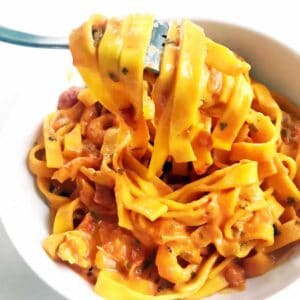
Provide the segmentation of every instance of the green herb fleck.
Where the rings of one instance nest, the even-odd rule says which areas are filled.
[[[49,136],[48,139],[50,141],[56,141],[56,138],[53,136]]]
[[[279,236],[281,233],[277,226],[274,224],[273,223],[274,235],[275,236]]]
[[[248,203],[243,203],[238,206],[242,209],[246,209],[248,207]]]
[[[119,82],[119,80],[117,76],[112,72],[108,72],[110,73],[108,74],[111,80],[115,82]]]
[[[171,247],[169,246],[167,246],[167,249],[169,253],[172,253],[173,252]]]
[[[288,197],[287,200],[287,204],[290,206],[294,205],[296,201],[295,200],[293,197]]]
[[[122,69],[122,73],[125,75],[127,75],[129,71],[126,67],[123,67]]]
[[[220,122],[220,124],[219,125],[221,130],[224,130],[228,125],[228,124],[224,122]]]

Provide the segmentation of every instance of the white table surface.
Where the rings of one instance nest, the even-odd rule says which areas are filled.
[[[114,15],[123,15],[129,12],[135,12],[144,11],[153,12],[160,17],[172,15],[175,6],[180,8],[181,15],[238,23],[270,35],[300,52],[300,40],[299,35],[300,21],[297,1],[288,0],[282,1],[241,1],[188,0],[180,1],[152,1],[141,0],[119,1],[90,1],[86,0],[78,1],[37,1],[29,0],[25,1],[1,0],[0,5],[0,25],[10,26],[15,28],[42,34],[62,35],[68,33],[70,29],[78,24],[93,12]],[[41,299],[48,300],[53,299],[62,300],[63,298],[50,288],[36,276],[24,262],[13,246],[0,221],[0,299],[7,300],[14,300],[18,299],[29,300]],[[24,52],[24,47],[12,47],[0,42],[0,137],[2,127],[10,111],[19,96],[14,85],[26,84],[28,70],[18,70],[13,75],[11,66],[17,67],[17,61]],[[294,287],[277,295],[271,299],[282,299],[287,297],[287,291],[292,300],[296,292],[300,293],[300,288]],[[8,77],[14,77],[14,84],[12,84]],[[0,201],[4,201],[6,195],[1,195]],[[25,50],[28,54],[30,49]],[[180,17],[179,13],[174,14]],[[1,181],[1,185],[6,183]]]

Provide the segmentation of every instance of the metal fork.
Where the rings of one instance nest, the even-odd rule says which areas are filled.
[[[13,29],[2,26],[0,26],[0,41],[17,45],[30,47],[41,48],[64,49],[69,49],[68,37],[54,37],[37,35],[15,30]],[[161,55],[167,35],[169,27],[169,23],[155,20],[152,32],[151,40],[146,54],[145,61],[145,69],[157,74],[159,72]]]
[[[17,45],[30,47],[41,48],[49,48],[64,49],[68,49],[69,45],[68,44],[68,37],[53,37],[37,35],[32,34],[16,30],[2,26],[0,26],[0,41],[9,43]]]

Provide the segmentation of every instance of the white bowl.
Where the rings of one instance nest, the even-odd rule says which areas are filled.
[[[71,58],[69,53],[64,51],[52,51],[32,49],[19,48],[13,47],[8,47],[10,56],[16,55],[16,62],[22,75],[30,74],[22,80],[27,83],[18,92],[18,99],[12,110],[10,117],[1,133],[1,145],[0,166],[1,198],[0,202],[2,221],[11,240],[19,253],[36,274],[57,292],[69,299],[100,299],[93,291],[92,287],[70,269],[54,262],[50,259],[41,247],[41,242],[48,234],[48,208],[35,188],[34,180],[27,168],[26,160],[28,151],[34,142],[44,116],[51,111],[55,110],[57,99],[60,92],[69,85],[66,74],[71,68]],[[211,21],[198,22],[205,28],[208,36],[228,46],[246,59],[253,66],[252,76],[268,85],[289,98],[296,103],[300,104],[298,96],[300,92],[299,80],[300,76],[300,56],[280,43],[268,37],[245,28]],[[299,285],[300,281],[300,245],[293,248],[287,261],[261,277],[248,280],[246,291],[230,294],[216,295],[211,299],[264,299],[273,296],[280,291],[286,296],[290,295],[291,291],[300,291]]]

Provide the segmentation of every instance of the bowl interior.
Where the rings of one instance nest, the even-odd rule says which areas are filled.
[[[8,53],[15,54],[21,75],[26,83],[26,87],[18,90],[18,99],[4,128],[1,133],[1,149],[0,164],[5,172],[0,172],[2,193],[5,197],[0,200],[2,221],[12,242],[27,264],[35,271],[37,275],[63,296],[69,299],[100,299],[93,292],[91,287],[81,278],[71,270],[55,263],[47,256],[41,246],[41,242],[48,234],[48,209],[35,187],[33,178],[28,171],[26,161],[28,151],[34,142],[37,131],[41,124],[43,117],[55,109],[59,93],[70,84],[67,74],[71,68],[71,58],[69,53],[64,51],[52,51],[11,47]],[[300,86],[298,82],[300,75],[300,56],[280,43],[268,37],[253,31],[238,26],[203,20],[198,22],[206,31],[206,35],[228,46],[246,59],[252,66],[252,76],[270,87],[286,96],[296,104],[300,104]],[[300,245],[292,248],[287,261],[265,275],[248,281],[245,292],[213,296],[213,299],[262,299],[270,296],[291,284],[300,277]],[[7,79],[13,81],[13,77]]]
[[[298,53],[290,49],[286,46],[275,40],[263,34],[245,28],[230,24],[204,20],[198,22],[205,30],[206,35],[219,42],[227,46],[240,55],[251,65],[251,77],[265,84],[270,88],[289,98],[289,100],[298,105],[300,105],[299,95],[300,87],[298,80],[300,77],[300,48]]]

